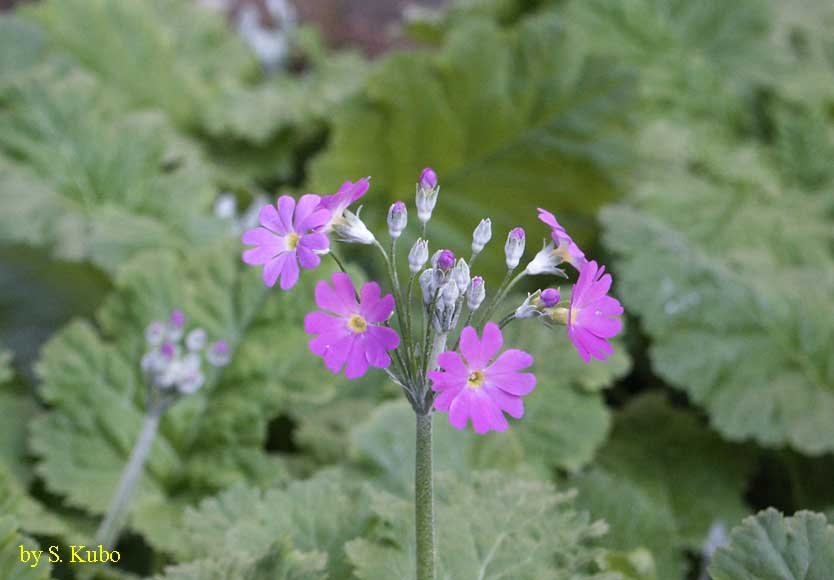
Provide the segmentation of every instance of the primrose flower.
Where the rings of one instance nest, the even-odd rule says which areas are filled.
[[[532,373],[519,372],[533,364],[533,357],[527,352],[511,348],[495,358],[503,344],[503,336],[497,324],[490,322],[485,326],[482,339],[478,338],[476,330],[471,326],[464,328],[461,334],[460,353],[448,351],[440,354],[437,362],[442,371],[429,371],[428,376],[432,382],[432,389],[438,393],[433,404],[438,411],[448,412],[450,422],[456,429],[464,429],[471,418],[475,432],[482,434],[492,430],[504,431],[509,427],[504,412],[517,419],[524,415],[523,397],[535,389],[536,379]]]
[[[259,214],[260,226],[243,233],[242,242],[257,247],[244,251],[242,260],[249,265],[263,265],[263,280],[267,287],[273,287],[279,278],[281,290],[288,290],[297,283],[299,275],[299,264],[306,269],[312,269],[318,267],[320,263],[319,253],[326,253],[329,248],[329,240],[321,230],[331,220],[331,211],[322,207],[320,196],[308,194],[301,197],[296,205],[295,199],[289,196],[281,196],[278,200],[276,206],[268,205],[262,207]]]
[[[552,255],[557,256],[563,261],[567,262],[574,266],[576,269],[581,271],[587,263],[587,260],[584,253],[576,244],[567,233],[563,226],[560,225],[552,213],[542,208],[538,208],[538,219],[547,225],[551,228],[551,237],[556,245],[555,249],[551,249]]]
[[[622,328],[622,322],[618,317],[623,314],[623,308],[617,299],[607,295],[612,282],[610,274],[604,274],[605,266],[599,267],[595,261],[591,261],[581,270],[577,282],[573,287],[570,306],[566,318],[568,336],[574,344],[585,363],[589,362],[592,356],[604,361],[614,352],[608,340],[618,334]]]
[[[304,320],[305,333],[319,335],[308,342],[310,349],[315,355],[323,357],[326,367],[332,372],[338,374],[345,366],[345,376],[350,379],[359,378],[367,372],[369,366],[386,369],[392,362],[387,352],[397,348],[401,340],[395,330],[382,325],[392,316],[395,304],[392,294],[382,297],[379,285],[374,282],[365,283],[360,290],[360,301],[357,302],[354,284],[347,273],[337,272],[332,275],[332,286],[325,281],[320,281],[315,288],[315,299],[318,307],[329,312],[316,311],[308,314]]]
[[[369,188],[370,182],[370,177],[359,179],[357,182],[345,181],[336,193],[332,195],[321,197],[319,209],[325,209],[330,212],[330,216],[324,228],[324,232],[326,233],[332,230],[335,223],[342,218],[345,211],[348,207],[365,195]]]

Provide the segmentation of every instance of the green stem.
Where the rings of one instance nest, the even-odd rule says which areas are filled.
[[[486,323],[511,289],[526,275],[526,270],[524,270],[511,279],[513,270],[509,270],[494,298],[490,303],[489,306],[485,311],[479,322],[479,327]]]
[[[159,423],[164,407],[160,404],[153,407],[147,414],[144,421],[143,428],[132,451],[127,464],[123,472],[116,492],[112,499],[106,515],[97,531],[95,541],[97,545],[101,545],[106,549],[111,549],[115,544],[119,535],[125,510],[129,502],[131,495],[143,472],[143,468],[152,444],[158,430]]]
[[[417,580],[435,580],[435,538],[433,490],[432,441],[432,419],[433,413],[416,414],[416,451],[415,474],[415,521],[416,543],[416,574]]]

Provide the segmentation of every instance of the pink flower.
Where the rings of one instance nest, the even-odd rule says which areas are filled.
[[[599,268],[595,261],[590,261],[580,272],[577,282],[573,287],[570,306],[567,317],[567,329],[569,337],[576,347],[585,362],[589,362],[592,356],[604,361],[614,352],[608,340],[618,334],[622,328],[622,321],[617,317],[623,314],[623,309],[618,300],[607,295],[612,283],[610,274],[604,274],[604,266]]]
[[[369,188],[370,181],[370,177],[360,179],[357,182],[345,181],[336,193],[332,195],[321,197],[320,207],[329,210],[331,214],[324,231],[330,231],[334,222],[342,218],[345,210],[364,195]]]
[[[289,196],[281,196],[278,200],[276,206],[268,205],[262,207],[259,214],[260,227],[249,230],[242,235],[242,243],[257,247],[244,251],[242,260],[248,265],[264,265],[263,280],[267,287],[273,287],[279,278],[281,290],[288,290],[296,284],[299,274],[299,264],[306,269],[312,269],[318,267],[320,263],[319,253],[325,253],[329,248],[329,240],[320,230],[330,219],[331,211],[319,207],[321,199],[318,195],[308,194],[301,197],[297,205],[295,199]]]
[[[576,269],[581,271],[588,262],[583,251],[579,248],[566,231],[558,222],[552,213],[542,208],[538,208],[538,219],[547,225],[551,227],[551,235],[556,247],[553,253],[561,257],[563,261],[567,262],[573,265]]]
[[[395,304],[392,294],[381,297],[380,286],[374,282],[365,283],[360,290],[360,303],[357,303],[354,285],[349,275],[338,271],[332,275],[332,287],[325,281],[320,281],[315,288],[315,298],[317,306],[334,314],[318,311],[310,313],[305,317],[305,333],[319,335],[308,343],[313,353],[324,358],[325,366],[334,373],[339,373],[344,364],[346,377],[350,379],[359,378],[367,372],[369,365],[379,368],[387,368],[392,362],[387,352],[399,347],[400,339],[395,330],[381,325],[393,314]]]
[[[502,330],[494,323],[490,322],[485,326],[482,340],[478,339],[476,330],[471,325],[461,332],[460,353],[447,351],[438,356],[438,363],[443,371],[431,371],[427,374],[432,381],[432,389],[439,392],[434,402],[435,409],[449,413],[450,424],[459,429],[464,429],[471,417],[474,430],[481,435],[491,430],[504,431],[509,427],[503,411],[517,419],[523,417],[524,411],[522,397],[530,393],[536,385],[536,377],[531,373],[518,372],[533,364],[533,356],[523,351],[511,348],[495,358],[503,343]]]

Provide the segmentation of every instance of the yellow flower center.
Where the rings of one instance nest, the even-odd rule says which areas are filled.
[[[293,232],[286,235],[285,240],[286,245],[289,250],[295,250],[298,245],[300,237],[299,234]]]
[[[366,332],[368,326],[366,321],[361,315],[355,314],[348,319],[347,325],[349,329],[353,332],[358,334]]]
[[[572,263],[572,258],[569,251],[569,245],[565,243],[561,243],[558,247],[553,250],[552,254],[561,258],[562,261],[565,262]]]
[[[481,371],[474,371],[469,374],[467,382],[467,387],[473,389],[477,389],[481,387],[485,380],[485,374]]]

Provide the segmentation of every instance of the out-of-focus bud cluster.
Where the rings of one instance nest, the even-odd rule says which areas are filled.
[[[145,332],[146,343],[149,349],[141,360],[141,367],[148,385],[162,392],[180,395],[188,395],[202,387],[205,381],[205,376],[202,369],[203,359],[211,365],[217,367],[225,366],[230,360],[230,350],[227,341],[221,340],[209,344],[205,330],[201,328],[195,328],[185,333],[186,319],[182,310],[173,310],[167,322],[154,321],[149,324]]]

